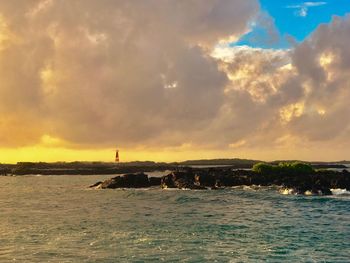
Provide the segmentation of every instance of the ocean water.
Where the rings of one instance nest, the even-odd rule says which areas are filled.
[[[0,262],[193,262],[350,262],[350,198],[347,194],[328,197],[281,195],[276,189],[268,188],[253,189],[248,187],[239,187],[231,189],[202,191],[149,189],[131,190],[92,190],[85,187],[111,176],[26,176],[22,177],[0,177]]]

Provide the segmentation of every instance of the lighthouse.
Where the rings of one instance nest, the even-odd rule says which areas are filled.
[[[115,162],[119,163],[119,151],[117,148],[115,156]]]

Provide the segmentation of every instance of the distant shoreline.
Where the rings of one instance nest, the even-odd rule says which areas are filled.
[[[148,161],[144,162],[113,163],[97,162],[58,162],[54,163],[36,162],[20,162],[16,164],[0,164],[0,175],[29,175],[33,174],[38,175],[107,175],[131,173],[144,172],[150,172],[172,170],[176,170],[180,168],[189,167],[205,168],[206,167],[224,167],[232,169],[251,169],[254,164],[261,162],[257,160],[239,159],[212,159],[210,160],[195,160],[173,163],[160,163]],[[307,163],[315,169],[345,169],[349,167],[344,164],[350,164],[347,160],[342,162],[302,162]],[[295,162],[293,161],[275,161],[266,163],[275,164],[279,162]]]

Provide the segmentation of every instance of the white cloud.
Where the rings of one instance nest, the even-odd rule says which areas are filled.
[[[249,26],[258,14],[260,6],[256,0],[241,1],[221,0],[187,0],[165,1],[151,0],[137,1],[93,0],[59,1],[45,0],[18,0],[6,1],[0,0],[0,28],[6,27],[0,34],[0,95],[1,99],[0,114],[9,118],[0,122],[0,136],[7,138],[1,141],[2,145],[19,145],[32,144],[41,139],[45,133],[61,139],[83,145],[107,146],[114,145],[127,146],[143,144],[149,146],[182,144],[184,137],[192,137],[218,114],[223,100],[223,92],[228,82],[226,74],[218,69],[217,61],[208,54],[215,44],[225,39],[236,39],[249,30]],[[9,127],[22,122],[27,128]]]
[[[285,8],[297,9],[298,10],[294,13],[298,16],[302,17],[306,17],[308,14],[309,8],[314,7],[325,5],[328,3],[326,2],[306,2],[296,5],[290,5]]]
[[[4,1],[0,1],[0,50],[0,138],[1,146],[20,146],[37,143],[56,144],[62,140],[66,145],[104,147],[115,146],[167,149],[189,143],[191,148],[202,147],[218,150],[240,150],[256,152],[287,152],[293,147],[303,147],[316,155],[327,152],[331,146],[346,157],[350,140],[350,114],[348,104],[350,100],[350,55],[348,45],[350,41],[350,18],[334,18],[330,24],[320,26],[307,40],[290,50],[260,49],[248,47],[232,47],[217,44],[223,39],[244,34],[252,21],[258,17],[259,7],[256,1],[209,0],[204,5],[202,0],[164,1],[151,0],[143,1],[88,0],[64,1]]]

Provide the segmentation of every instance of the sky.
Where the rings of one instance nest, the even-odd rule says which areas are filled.
[[[284,0],[280,1],[262,0],[260,2],[262,16],[272,24],[270,28],[274,28],[277,38],[272,38],[267,32],[267,28],[266,23],[258,23],[254,26],[252,31],[242,36],[240,40],[233,44],[248,45],[253,47],[274,48],[290,48],[295,43],[299,43],[307,38],[321,24],[326,24],[331,22],[333,16],[345,16],[350,10],[350,0],[312,1],[304,1]]]
[[[350,94],[350,4],[348,0],[319,1],[225,0],[147,0],[143,1],[107,0],[0,0],[0,163],[14,163],[22,161],[113,161],[116,147],[120,150],[120,161],[146,160],[165,161],[217,158],[247,158],[264,160],[295,159],[327,161],[350,159],[350,109],[348,105]]]

